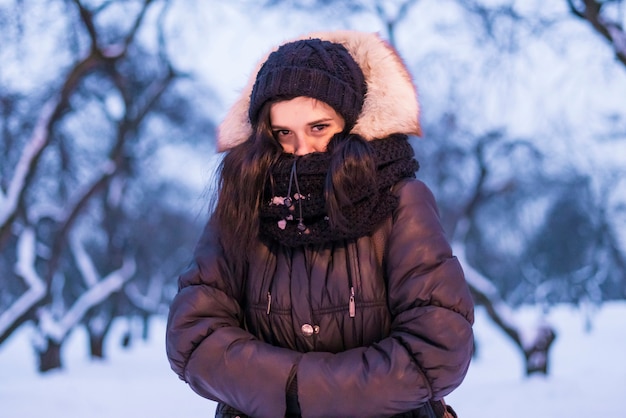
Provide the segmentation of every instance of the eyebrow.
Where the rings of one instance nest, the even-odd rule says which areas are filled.
[[[327,118],[323,118],[318,120],[312,121],[307,123],[307,126],[313,126],[324,123],[331,122],[333,121],[333,118],[329,117]],[[290,130],[289,128],[278,125],[271,124],[271,129],[274,130]]]

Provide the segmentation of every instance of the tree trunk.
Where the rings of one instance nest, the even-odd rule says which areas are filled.
[[[45,349],[41,351],[38,350],[39,362],[39,372],[44,373],[53,370],[62,369],[61,354],[61,344],[47,337],[47,343]]]
[[[89,337],[89,341],[90,357],[93,359],[104,359],[105,355],[104,344],[109,331],[113,322],[113,317],[111,316],[103,317],[104,314],[100,314],[91,320],[87,321],[87,330]]]
[[[146,313],[145,312],[142,316],[142,325],[143,323],[142,332],[142,338],[145,342],[149,340],[149,333],[150,315]]]
[[[552,328],[548,326],[542,326],[537,329],[532,344],[528,347],[524,347],[524,351],[526,370],[526,377],[536,373],[546,375],[548,374],[549,357],[548,356],[549,350],[556,337],[556,335]]]
[[[104,359],[104,340],[105,334],[100,334],[89,332],[90,356],[93,359]]]

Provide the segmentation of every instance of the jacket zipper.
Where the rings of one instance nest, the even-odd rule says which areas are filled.
[[[270,314],[271,306],[271,292],[268,291],[267,294],[267,307],[266,314],[268,315]]]
[[[349,301],[349,318],[355,318],[356,314],[355,282],[355,280],[357,273],[355,270],[355,266],[353,262],[356,258],[353,253],[354,249],[350,246],[346,246],[346,261],[348,277],[348,283],[350,292]]]
[[[349,308],[349,317],[354,318],[356,314],[355,297],[355,293],[354,286],[351,286],[350,289]]]

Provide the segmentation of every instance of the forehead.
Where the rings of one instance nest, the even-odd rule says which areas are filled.
[[[272,124],[283,124],[291,122],[304,122],[317,120],[323,118],[340,118],[336,111],[329,105],[316,99],[302,96],[290,100],[280,101],[272,104],[270,108],[270,117]]]

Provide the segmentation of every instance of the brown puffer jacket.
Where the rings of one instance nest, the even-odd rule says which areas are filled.
[[[238,281],[230,275],[218,243],[219,232],[209,222],[197,247],[194,266],[180,277],[180,290],[172,303],[167,329],[167,353],[173,370],[200,395],[230,406],[252,417],[280,417],[285,415],[285,391],[290,374],[297,369],[299,401],[303,417],[389,417],[416,409],[429,400],[442,398],[458,386],[466,375],[472,351],[473,303],[461,268],[444,236],[432,194],[422,182],[412,179],[400,182],[393,192],[399,196],[399,205],[390,218],[370,236],[313,248],[290,248],[259,243],[247,276],[247,297],[242,301]]]

